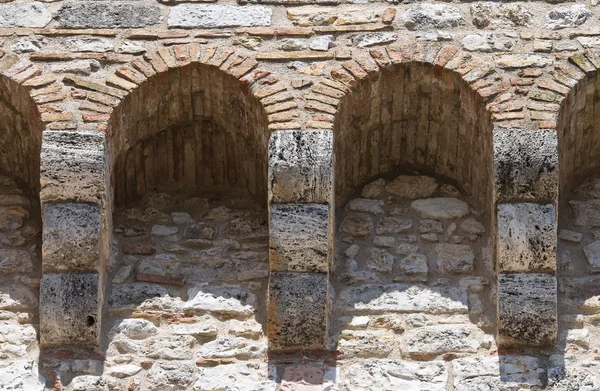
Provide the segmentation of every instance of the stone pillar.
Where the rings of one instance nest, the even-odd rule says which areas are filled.
[[[326,347],[329,310],[329,272],[332,263],[333,225],[332,132],[317,130],[296,131],[282,130],[272,132],[269,144],[269,208],[270,230],[270,270],[268,302],[268,327],[269,349],[273,351],[288,351],[300,349],[322,349]]]
[[[43,224],[42,267],[43,273],[40,289],[40,342],[43,348],[70,345],[91,348],[98,346],[101,327],[105,273],[109,254],[109,236],[110,214],[106,203],[105,142],[104,134],[90,131],[47,131],[43,133],[41,157],[41,203]]]
[[[518,129],[495,129],[494,136],[495,198],[496,202],[496,255],[498,275],[498,343],[502,346],[526,345],[537,346],[551,345],[555,342],[557,334],[557,284],[556,275],[558,172],[557,136],[555,131],[526,131]]]

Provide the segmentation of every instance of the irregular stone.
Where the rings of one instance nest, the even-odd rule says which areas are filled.
[[[501,29],[506,28],[523,27],[529,25],[533,17],[532,13],[522,4],[500,4],[492,2],[483,2],[481,3],[474,3],[470,8],[470,12],[473,19],[473,23],[476,27],[480,28]]]
[[[18,272],[23,273],[27,273],[32,271],[33,267],[31,256],[27,251],[15,249],[0,249],[0,273],[5,274],[13,273]]]
[[[469,217],[462,222],[460,226],[461,230],[469,234],[481,236],[485,233],[485,228],[482,224],[471,217]]]
[[[573,214],[574,218],[574,225],[580,227],[591,227],[596,228],[600,227],[600,200],[588,200],[586,201],[569,201],[569,205]]]
[[[138,373],[143,369],[140,366],[131,364],[127,364],[123,365],[119,365],[107,368],[106,372],[107,375],[119,378],[125,378],[136,375]]]
[[[455,198],[430,198],[426,199],[416,200],[411,203],[411,207],[421,214],[422,218],[428,218],[436,220],[452,220],[464,217],[470,214],[470,207],[464,202]]]
[[[152,366],[147,375],[148,383],[147,381],[149,391],[173,391],[189,389],[188,387],[191,385],[198,370],[194,364],[176,361],[172,362],[166,362],[160,362]],[[221,377],[219,381],[225,381]]]
[[[153,225],[151,232],[151,235],[158,236],[170,236],[175,234],[178,233],[179,229],[178,227],[173,226],[157,225]]]
[[[123,41],[120,45],[116,47],[115,51],[118,53],[129,54],[142,54],[146,52],[147,50],[144,46],[136,44],[132,42],[128,41]],[[179,223],[175,222],[175,217],[173,217],[175,225]]]
[[[393,217],[384,217],[379,223],[375,232],[379,235],[386,234],[394,234],[410,232],[412,229],[412,220],[408,219],[401,219]]]
[[[116,330],[116,332],[122,333],[129,338],[137,340],[145,339],[157,333],[157,328],[154,324],[149,321],[142,319],[124,319],[124,320],[116,322],[114,327]]]
[[[25,391],[44,391],[46,379],[41,375],[38,365],[35,361],[25,360],[14,361],[0,360],[0,373],[3,373],[0,377],[0,389],[4,390]]]
[[[188,296],[189,298],[184,307],[185,310],[205,311],[228,315],[239,316],[248,316],[254,313],[255,295],[239,286],[230,286],[226,285],[220,286],[213,286],[199,285],[188,289]]]
[[[591,268],[590,271],[593,272],[600,272],[600,240],[594,242],[584,247],[584,253],[589,264]]]
[[[85,375],[83,376],[77,376],[73,378],[70,384],[70,391],[105,391],[107,388],[107,383],[102,376],[97,376]]]
[[[410,281],[423,282],[427,281],[428,272],[427,257],[421,254],[410,254],[396,262],[396,269],[400,276],[395,273],[394,281]]]
[[[345,390],[352,391],[375,390],[410,390],[445,391],[448,375],[444,361],[417,362],[383,359],[370,359],[359,361],[350,365],[342,367],[339,382],[341,387]]]
[[[267,26],[271,25],[272,11],[270,8],[262,6],[249,6],[239,7],[227,5],[210,5],[188,4],[181,4],[171,8],[168,19],[168,27],[198,28],[237,27]]]
[[[304,7],[289,8],[287,11],[288,18],[297,26],[313,26],[336,25],[361,24],[376,22],[379,16],[375,11],[356,8],[344,9],[306,6]]]
[[[583,24],[593,14],[582,4],[576,4],[571,6],[566,6],[556,7],[549,12],[546,16],[546,21],[545,28],[555,30],[565,28],[574,28]]]
[[[392,271],[393,266],[395,257],[385,250],[379,249],[371,249],[370,255],[367,264],[367,268],[383,273],[388,273]]]
[[[234,319],[229,322],[229,334],[239,337],[249,338],[254,339],[258,339],[263,335],[262,331],[262,327],[260,323],[253,319],[244,321]]]
[[[388,192],[396,196],[404,198],[427,198],[436,190],[438,186],[434,178],[426,176],[417,176],[401,175],[387,184],[385,188]]]
[[[352,39],[353,44],[358,47],[367,47],[375,45],[384,44],[397,41],[398,37],[396,33],[388,32],[382,32],[380,33],[363,33],[355,35]]]
[[[583,183],[577,188],[573,192],[573,194],[583,197],[588,198],[600,198],[600,178],[594,177],[590,177],[585,179]]]
[[[0,207],[0,231],[12,231],[18,229],[22,227],[25,219],[29,218],[29,212],[22,207],[18,206],[10,206],[8,207]]]
[[[267,380],[267,371],[266,366],[257,368],[255,363],[240,363],[238,364],[220,365],[210,368],[200,368],[196,382],[193,387],[193,391],[213,391],[230,390],[249,391],[254,390],[275,391],[276,384],[270,384]]]
[[[377,200],[360,198],[356,198],[349,202],[348,207],[351,211],[364,212],[371,213],[376,215],[380,215],[384,213],[382,207],[384,204],[384,200]]]
[[[162,19],[161,11],[159,7],[132,3],[124,4],[112,4],[108,2],[72,2],[64,4],[58,11],[55,17],[60,26],[74,28],[101,28],[105,27],[116,28],[130,28],[150,26],[160,23]]]
[[[360,248],[358,245],[354,244],[353,244],[346,249],[345,254],[347,257],[352,258],[359,254]]]
[[[158,254],[150,257],[145,257],[139,264],[137,268],[137,274],[151,274],[172,277],[181,277],[181,264],[176,256],[171,254]]]
[[[414,253],[416,253],[420,247],[406,243],[400,243],[396,248],[395,250],[396,254],[401,255],[406,255]]]
[[[15,27],[38,28],[44,27],[53,19],[51,14],[41,2],[30,2],[30,3],[18,4],[12,4],[0,5],[0,27]]]
[[[451,274],[469,273],[473,271],[473,265],[475,256],[471,247],[467,245],[451,244],[444,243],[436,245],[436,249],[438,260],[438,264],[443,272]]]
[[[578,345],[586,349],[590,348],[590,339],[589,330],[584,328],[585,329],[572,329],[568,330],[566,338],[567,343]]]
[[[227,335],[227,336],[218,337],[216,340],[203,344],[200,349],[199,353],[200,357],[213,359],[218,358],[234,358],[245,359],[259,357],[266,351],[266,345],[256,343],[245,338],[241,338]]]
[[[523,344],[536,346],[543,345],[552,345],[556,339],[557,331],[557,282],[554,275],[544,274],[500,274],[498,280],[498,316],[499,322],[498,327],[499,343],[506,346]]]
[[[320,35],[313,38],[309,41],[309,49],[317,51],[326,51],[333,47],[334,45],[333,41],[334,39],[333,35]]]
[[[467,292],[465,288],[442,288],[403,284],[395,284],[383,285],[369,284],[362,286],[347,288],[340,293],[339,300],[350,312],[359,311],[412,312],[441,313],[464,313],[468,312],[467,301]]]
[[[351,214],[345,218],[339,228],[340,232],[349,234],[353,236],[361,237],[365,237],[371,234],[373,227],[373,222],[370,216],[359,214]]]
[[[368,184],[362,189],[361,193],[361,197],[366,198],[376,198],[381,195],[381,194],[385,189],[386,184],[385,180],[380,178]]]
[[[406,28],[410,30],[435,29],[440,29],[451,28],[461,26],[466,24],[465,20],[457,7],[444,4],[418,4],[412,6],[402,15],[402,19]]]
[[[195,337],[212,337],[218,335],[218,328],[216,324],[205,323],[180,324],[174,325],[172,333],[176,335],[191,335]]]
[[[89,75],[93,72],[97,71],[101,66],[100,62],[96,60],[81,60],[79,61],[74,61],[56,64],[53,64],[51,67],[52,72],[59,73],[72,73],[76,74]]]
[[[442,224],[438,221],[425,219],[426,220],[421,220],[419,223],[419,232],[422,233],[428,233],[432,232],[441,234],[445,232],[444,231]]]
[[[461,353],[475,353],[481,345],[484,334],[482,330],[472,325],[437,325],[433,326],[427,326],[409,330],[403,335],[401,346],[402,353],[414,359],[429,359],[437,355],[450,352]]]
[[[7,285],[0,286],[0,310],[7,310],[32,309],[37,307],[38,303],[37,295],[32,292],[30,288],[20,284]]]
[[[139,305],[152,298],[166,296],[168,291],[164,287],[155,284],[141,283],[130,283],[128,284],[120,284],[113,286],[109,302],[110,305],[114,307],[135,309]]]
[[[70,38],[65,40],[64,44],[67,50],[77,52],[105,52],[114,50],[114,46],[111,40],[107,39],[91,37],[80,38],[78,37],[76,38]]]
[[[383,236],[377,236],[373,238],[373,245],[379,247],[394,247],[397,240],[393,237]]]
[[[40,344],[45,347],[69,345],[97,346],[100,335],[101,305],[99,293],[99,276],[95,273],[76,274],[66,273],[44,273],[40,283]]]
[[[396,342],[393,334],[387,331],[381,330],[355,331],[357,330],[343,330],[340,335],[338,345],[338,349],[341,353],[343,358],[362,357],[387,357],[392,351]]]
[[[168,335],[160,335],[151,337],[147,340],[147,344],[145,349],[144,354],[150,358],[156,359],[173,360],[188,360],[193,358],[194,349],[198,343],[196,339],[189,335],[178,335],[174,336]]]
[[[527,356],[511,356],[505,355],[500,357],[496,356],[471,358],[460,358],[452,361],[454,387],[458,390],[482,390],[519,389],[522,387],[542,387],[542,382],[545,372],[538,358]]]
[[[553,60],[551,58],[538,55],[530,55],[517,54],[513,55],[505,55],[499,56],[496,60],[496,65],[501,68],[509,68],[507,69],[516,68],[539,67],[545,67],[553,64]]]
[[[484,36],[479,34],[469,34],[464,37],[461,41],[461,45],[465,50],[469,51],[490,52],[493,50],[492,47],[488,41],[488,36]]]
[[[321,273],[271,273],[269,285],[268,341],[270,349],[303,348],[323,348],[326,344],[328,317],[328,305],[327,300],[329,288],[327,274]]]
[[[288,39],[282,40],[282,41],[279,46],[280,51],[281,50],[288,51],[299,51],[306,50],[308,49],[308,45],[304,42],[298,39],[294,39],[290,38]]]
[[[527,271],[531,272],[542,271],[552,271],[556,269],[557,232],[555,210],[552,204],[545,205],[525,203],[498,204],[497,221],[498,226],[497,237],[497,253],[499,269],[505,272],[518,272]]]

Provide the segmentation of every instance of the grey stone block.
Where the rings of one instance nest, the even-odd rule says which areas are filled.
[[[104,133],[87,131],[47,131],[43,133],[41,157],[41,192],[40,197],[42,202],[67,200],[88,201],[96,202],[105,195],[105,138]]]
[[[30,2],[32,3],[20,4],[0,4],[0,27],[19,27],[38,28],[45,27],[52,19],[52,15],[41,2]]]
[[[97,204],[77,203],[46,203],[43,207],[43,237],[42,252],[43,268],[45,272],[70,270],[85,271],[98,271],[100,264],[100,247],[101,221],[100,208]]]
[[[168,27],[206,28],[233,27],[268,26],[271,24],[272,10],[269,8],[261,6],[251,6],[239,7],[227,5],[208,5],[183,4],[175,6],[171,10],[168,19]]]
[[[329,254],[329,237],[328,232],[329,224],[329,205],[315,204],[272,204],[270,210],[270,263],[272,271],[321,272],[328,273],[330,261]]]
[[[309,348],[325,348],[327,334],[329,305],[328,300],[328,278],[326,273],[271,273],[269,288],[268,323],[269,349],[274,350]]]
[[[40,288],[40,342],[43,347],[48,347],[66,345],[75,345],[94,346],[98,344],[99,333],[101,328],[101,310],[102,304],[100,298],[99,276],[95,273],[80,274],[58,273],[49,273],[42,276]]]
[[[525,345],[538,346],[552,345],[556,341],[557,331],[557,281],[554,275],[546,274],[500,274],[498,280],[498,340],[500,345],[505,346]]]
[[[553,200],[558,197],[558,160],[557,137],[555,132],[526,131],[519,129],[499,129],[494,131],[494,154],[495,190],[497,202],[516,201],[524,201]]]
[[[552,271],[556,270],[557,231],[555,209],[552,204],[545,205],[529,203],[520,203],[518,204],[499,204],[497,216],[498,231],[496,244],[497,248],[496,253],[500,272],[529,272]]]
[[[332,132],[312,130],[296,131],[283,130],[272,132],[269,144],[269,198],[271,202],[282,203],[293,202],[331,203],[332,195]]]
[[[102,28],[106,27],[115,28],[128,28],[143,27],[157,24],[162,21],[161,9],[159,7],[140,4],[128,3],[90,2],[72,2],[64,5],[56,14],[56,18],[60,25],[64,27],[81,28],[87,27],[94,28]]]

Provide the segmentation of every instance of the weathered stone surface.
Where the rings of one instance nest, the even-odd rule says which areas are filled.
[[[269,143],[269,197],[272,202],[282,203],[289,202],[325,203],[330,202],[332,195],[332,133],[328,131],[309,130],[301,131],[293,131],[284,130],[272,132]]]
[[[373,222],[370,216],[361,214],[351,214],[345,218],[340,227],[340,232],[349,234],[353,236],[361,237],[365,237],[371,234],[373,227]]]
[[[444,361],[435,361],[424,363],[398,360],[376,359],[374,360],[363,360],[348,366],[342,369],[339,382],[340,386],[349,391],[376,390],[414,390],[445,391],[448,375]]]
[[[132,283],[128,284],[118,284],[113,286],[109,303],[112,306],[119,308],[127,308],[134,309],[139,305],[153,298],[165,296],[167,295],[167,291],[164,287],[155,284],[141,283]]]
[[[38,304],[38,300],[37,295],[32,292],[32,289],[21,284],[14,284],[10,285],[6,285],[0,286],[0,310],[19,310],[34,309]]]
[[[452,361],[453,374],[454,376],[453,382],[456,389],[472,391],[487,389],[511,389],[506,387],[516,388],[525,387],[542,387],[542,382],[545,372],[538,358],[526,356],[491,356],[493,357],[462,358]]]
[[[600,271],[600,241],[595,241],[590,244],[584,247],[584,253],[589,264],[592,272],[596,272]]]
[[[199,285],[188,290],[188,296],[189,298],[184,307],[185,310],[204,311],[236,316],[248,316],[253,314],[254,310],[253,306],[255,302],[256,298],[254,294],[238,286],[213,286]]]
[[[508,28],[512,28],[520,26],[526,26],[531,22],[533,15],[524,4],[500,4],[492,2],[483,2],[471,5],[470,10],[474,25],[479,28],[488,28],[493,29]]]
[[[32,259],[30,254],[26,250],[10,249],[0,249],[0,273],[5,274],[13,273],[17,272],[26,273],[32,271],[33,267]]]
[[[326,342],[328,317],[328,283],[327,274],[313,273],[271,273],[269,285],[269,300],[268,323],[269,349],[315,348],[324,347]]]
[[[423,282],[427,281],[428,272],[427,257],[421,254],[409,254],[409,255],[400,259],[397,259],[395,264],[394,281],[412,281]]]
[[[353,37],[353,44],[358,47],[366,47],[394,42],[398,39],[397,33],[383,32],[381,33],[367,33],[359,34]]]
[[[470,214],[470,207],[464,202],[455,198],[427,198],[429,199],[416,200],[411,203],[411,207],[421,214],[422,217],[437,220],[452,220],[464,217]]]
[[[380,215],[384,213],[382,206],[385,204],[382,200],[376,200],[360,198],[356,198],[348,203],[348,208],[353,211],[371,213],[376,215]]]
[[[410,232],[412,228],[412,220],[408,219],[403,219],[392,217],[383,217],[377,226],[376,231],[378,235],[388,234],[392,234],[405,233]]]
[[[498,280],[498,326],[499,344],[504,345],[546,345],[551,344],[555,341],[557,333],[557,281],[553,275],[545,274],[500,274]]]
[[[0,27],[21,27],[36,28],[45,27],[52,19],[52,15],[41,2],[29,2],[31,3],[19,4],[4,4],[0,5]]]
[[[12,361],[2,360],[0,363],[0,389],[6,390],[23,391],[43,391],[45,388],[45,381],[44,377],[40,375],[40,371],[38,365],[35,361],[27,360]]]
[[[577,243],[580,243],[583,237],[581,233],[569,230],[563,229],[561,229],[558,238],[569,242]]]
[[[29,212],[21,206],[10,206],[6,207],[0,207],[0,231],[13,231],[18,229],[22,227],[25,219],[29,218]]]
[[[243,359],[256,358],[262,356],[266,350],[266,346],[262,344],[258,344],[254,341],[229,335],[220,337],[213,341],[203,344],[199,351],[199,355],[204,358],[212,359],[235,358]]]
[[[569,201],[569,205],[573,214],[574,218],[574,224],[579,227],[593,227],[595,228],[600,227],[600,200],[588,200],[586,201]]]
[[[193,387],[193,391],[208,391],[231,390],[247,391],[254,390],[274,391],[277,384],[267,380],[267,370],[266,366],[258,368],[252,363],[240,363],[238,364],[221,365],[211,368],[201,368],[197,376],[196,381]]]
[[[493,132],[494,160],[496,198],[497,202],[519,201],[523,202],[556,199],[558,195],[558,161],[557,136],[555,132],[549,131],[540,132],[534,131],[525,131],[521,129],[499,129]]]
[[[97,202],[105,193],[105,167],[104,163],[105,145],[104,133],[97,132],[45,131],[42,137],[42,144],[40,178],[41,189],[40,198],[42,202],[73,200],[84,202]]]
[[[168,21],[169,27],[200,28],[233,27],[267,26],[271,25],[272,9],[261,6],[254,6],[238,7],[227,5],[209,5],[181,4],[174,7],[170,10]]]
[[[371,284],[343,289],[338,298],[345,306],[348,311],[373,311],[406,312],[447,313],[467,313],[467,292],[465,288],[445,288],[431,287],[416,285],[400,284],[380,285]]]
[[[360,195],[364,198],[376,198],[385,190],[386,182],[385,180],[380,178],[364,186]]]
[[[427,326],[409,330],[403,335],[401,349],[404,355],[414,358],[430,358],[441,354],[450,352],[463,353],[472,353],[476,352],[482,342],[484,334],[482,330],[474,326],[466,325],[438,325],[434,326]]]
[[[133,3],[117,4],[112,4],[108,2],[74,2],[67,3],[56,13],[56,18],[60,25],[64,27],[76,28],[85,28],[83,27],[98,28],[108,27],[117,28],[129,28],[150,26],[160,23],[162,19],[161,12],[159,7]]]
[[[99,337],[101,324],[101,300],[98,274],[92,273],[83,274],[53,273],[45,273],[42,278],[40,288],[40,344],[45,347],[69,345],[97,346]]]
[[[396,196],[406,198],[426,198],[432,195],[438,186],[434,178],[426,176],[417,176],[401,175],[387,184],[385,188],[388,192]]]
[[[557,232],[555,210],[552,204],[544,205],[528,203],[520,203],[516,204],[498,204],[497,222],[498,226],[497,253],[499,269],[503,272],[522,272],[526,271],[533,272],[556,270]]]
[[[445,244],[436,244],[436,250],[438,258],[438,264],[443,272],[452,274],[469,273],[473,271],[473,267],[475,256],[472,248],[468,245],[452,244],[443,243]]]
[[[340,335],[338,345],[338,349],[345,359],[357,357],[386,357],[391,353],[394,348],[396,341],[392,332],[385,330],[344,330]]]
[[[410,30],[435,29],[441,29],[457,27],[466,24],[464,17],[461,14],[459,9],[454,6],[443,4],[420,4],[411,6],[402,16],[402,19],[406,28]]]
[[[270,210],[270,263],[272,271],[323,272],[327,272],[329,268],[329,209],[328,205],[318,204],[272,204]]]
[[[116,322],[113,328],[114,332],[122,333],[128,337],[128,338],[138,340],[147,338],[157,333],[157,327],[151,322],[147,320],[141,319],[124,319],[124,320]]]
[[[363,24],[377,21],[379,15],[375,11],[356,8],[344,9],[327,8],[323,7],[306,6],[306,7],[291,8],[287,10],[288,19],[292,20],[295,25],[302,26],[344,25],[353,24]]]
[[[573,28],[582,25],[593,14],[582,4],[576,4],[571,6],[566,6],[556,7],[549,12],[546,16],[546,23],[545,27],[554,30],[565,28]]]
[[[100,263],[100,244],[101,221],[100,208],[97,204],[79,203],[45,203],[43,207],[44,217],[42,254],[44,271],[76,270],[83,271],[93,271],[98,270]]]
[[[372,248],[367,263],[367,269],[375,270],[375,271],[383,273],[387,273],[391,272],[395,261],[395,257],[385,250]]]
[[[588,198],[600,198],[600,178],[594,177],[586,178],[583,183],[574,190],[573,189],[573,194],[583,197]]]
[[[107,375],[119,378],[126,378],[135,375],[143,369],[140,366],[131,364],[125,364],[123,365],[118,365],[110,367],[106,370]]]

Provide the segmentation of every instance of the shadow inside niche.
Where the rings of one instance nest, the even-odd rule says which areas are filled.
[[[91,374],[99,387],[109,386],[113,389],[175,390],[207,386],[225,376],[250,377],[253,370],[266,378],[266,295],[268,270],[268,231],[266,211],[244,198],[220,198],[216,196],[155,193],[148,193],[135,203],[116,210],[113,219],[114,237],[107,284],[102,334],[102,354],[91,371],[66,371],[62,375],[63,384],[70,390],[84,390]]]
[[[43,387],[44,379],[39,369],[39,359],[40,355],[38,329],[39,321],[39,281],[41,277],[41,218],[39,200],[25,184],[7,174],[0,174],[0,384],[0,389],[12,389],[20,384],[26,384],[33,390]]]

